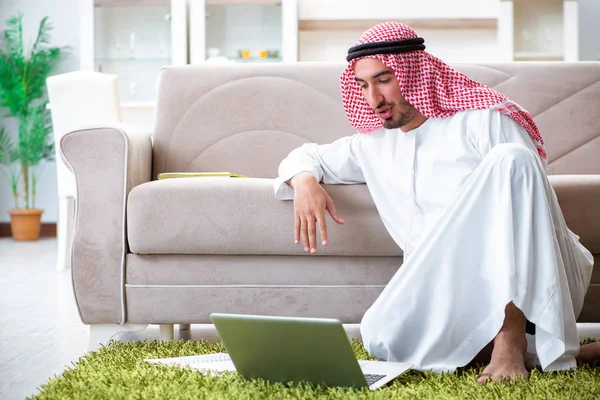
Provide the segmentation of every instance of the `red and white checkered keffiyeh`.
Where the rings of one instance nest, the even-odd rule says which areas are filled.
[[[395,54],[378,54],[352,59],[340,77],[343,104],[351,125],[361,133],[370,133],[382,128],[382,122],[367,102],[355,77],[353,69],[356,62],[362,58],[376,58],[394,71],[403,97],[413,106],[426,117],[435,118],[449,117],[462,110],[494,109],[507,115],[521,125],[530,135],[545,166],[546,154],[542,137],[531,115],[525,110],[502,94],[460,73],[424,50],[418,50]],[[355,45],[385,41],[394,41],[417,38],[416,33],[404,24],[393,22],[385,22],[372,27],[361,36]]]

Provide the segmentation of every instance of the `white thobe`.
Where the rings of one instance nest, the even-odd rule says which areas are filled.
[[[384,360],[410,362],[419,370],[451,371],[470,362],[484,346],[496,336],[503,324],[505,307],[511,300],[537,328],[535,336],[528,335],[529,350],[544,371],[573,368],[579,345],[576,323],[591,276],[593,257],[566,225],[536,148],[526,131],[509,117],[492,110],[460,111],[450,118],[430,118],[418,128],[405,133],[398,129],[382,129],[370,135],[356,134],[325,145],[307,144],[292,151],[279,167],[279,176],[275,181],[275,195],[282,200],[293,199],[293,189],[284,182],[301,171],[309,171],[321,182],[331,184],[366,183],[385,226],[394,240],[404,251],[404,263],[361,320],[361,334],[366,350],[373,356]]]

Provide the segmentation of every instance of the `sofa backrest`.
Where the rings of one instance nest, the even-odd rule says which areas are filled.
[[[347,120],[340,98],[339,77],[346,63],[328,63],[258,64],[204,65],[169,67],[161,70],[157,103],[154,138],[153,180],[162,172],[213,171],[229,171],[254,177],[275,178],[280,161],[293,149],[307,142],[326,143],[355,132]],[[600,62],[561,63],[540,62],[536,63],[458,64],[451,65],[466,75],[503,93],[532,113],[545,141],[551,174],[600,174]]]

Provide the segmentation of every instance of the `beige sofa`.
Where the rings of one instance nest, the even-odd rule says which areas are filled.
[[[227,312],[339,318],[343,323],[357,323],[402,263],[402,253],[385,231],[365,185],[326,186],[347,224],[341,226],[330,223],[330,245],[311,256],[293,243],[293,203],[274,199],[273,182],[279,162],[293,149],[306,142],[327,142],[354,133],[341,106],[339,77],[345,63],[299,63],[295,64],[212,65],[172,67],[161,70],[155,132],[141,133],[130,127],[90,127],[66,134],[60,144],[63,158],[75,173],[78,193],[72,253],[72,273],[75,295],[83,323],[91,325],[91,343],[105,342],[117,332],[160,323],[165,339],[172,336],[173,324],[209,323],[210,312]],[[533,113],[547,144],[550,177],[570,228],[581,237],[581,242],[595,254],[600,255],[600,63],[514,63],[508,64],[454,65],[459,70],[507,95]],[[600,273],[596,267],[579,322],[600,322]],[[158,173],[176,171],[228,171],[248,175],[249,179],[217,178],[184,178],[157,181]]]

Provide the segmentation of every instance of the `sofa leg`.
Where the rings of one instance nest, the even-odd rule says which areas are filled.
[[[179,324],[179,330],[182,331],[186,330],[190,330],[190,324]]]
[[[174,325],[172,324],[160,324],[160,340],[163,341],[172,341],[174,338]]]
[[[148,327],[148,324],[138,324],[126,323],[122,325],[116,324],[100,324],[90,325],[90,334],[88,347],[89,351],[94,351],[98,349],[103,345],[106,346],[115,335],[122,332],[127,332],[143,330]]]

